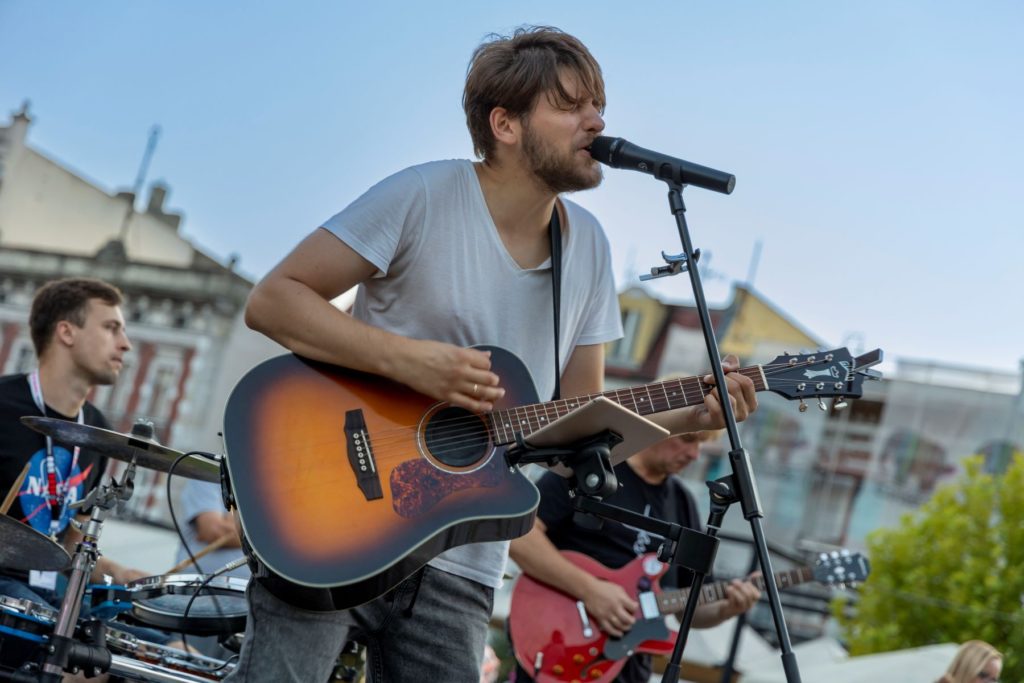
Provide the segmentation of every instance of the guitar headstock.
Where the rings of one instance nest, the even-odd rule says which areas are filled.
[[[861,553],[853,553],[844,549],[821,554],[812,571],[815,580],[824,584],[842,587],[862,582],[870,575],[870,564],[867,558]]]
[[[855,357],[844,347],[810,354],[793,355],[785,354],[762,366],[769,390],[789,399],[800,399],[833,397],[837,399],[836,407],[841,409],[846,403],[838,403],[839,399],[850,398],[860,398],[863,394],[863,382],[868,379],[881,379],[881,374],[868,368],[881,362],[883,352],[879,349]]]

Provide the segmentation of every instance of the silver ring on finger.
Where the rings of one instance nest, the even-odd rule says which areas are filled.
[[[475,383],[472,390],[472,394],[474,398],[478,397],[478,387],[479,385]]]

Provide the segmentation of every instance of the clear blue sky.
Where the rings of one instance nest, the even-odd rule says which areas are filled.
[[[190,2],[47,2],[0,0],[0,121],[30,98],[35,119],[29,142],[109,190],[131,186],[151,124],[164,129],[148,177],[170,183],[170,207],[185,212],[184,234],[217,257],[239,253],[243,272],[259,277],[307,233],[383,176],[415,162],[472,155],[459,102],[468,55],[484,36],[526,23],[556,25],[583,38],[604,67],[608,90],[607,133],[737,175],[736,191],[728,197],[690,188],[686,195],[694,243],[711,256],[707,293],[714,304],[726,302],[729,281],[745,278],[756,241],[764,243],[755,287],[807,328],[829,342],[882,346],[888,354],[1015,371],[1024,352],[1024,305],[1020,303],[1024,161],[1024,4],[1017,2],[596,2]],[[620,288],[679,246],[662,184],[638,174],[608,169],[603,187],[574,198],[600,215],[609,234]],[[658,293],[679,300],[690,298],[689,282],[682,277],[660,281]]]

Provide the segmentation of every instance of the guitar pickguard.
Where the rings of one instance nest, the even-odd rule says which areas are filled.
[[[622,659],[637,651],[638,646],[645,641],[654,640],[663,641],[669,639],[669,630],[663,617],[639,620],[620,638],[609,637],[604,644],[603,653],[606,658],[614,660]]]
[[[461,473],[454,473],[441,470],[429,462],[422,460],[406,461],[394,468],[390,480],[391,493],[395,512],[405,518],[414,518],[424,515],[446,498],[459,491],[476,488],[494,488],[500,486],[507,475],[504,469],[504,461],[502,457],[492,456],[487,464],[473,471]]]

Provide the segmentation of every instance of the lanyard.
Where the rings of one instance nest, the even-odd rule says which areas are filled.
[[[59,483],[55,458],[53,451],[53,442],[51,436],[46,436],[46,457],[47,493],[46,501],[51,514],[50,529],[52,535],[59,532],[62,519],[68,503],[69,481],[74,471],[78,461],[80,450],[78,446],[74,446],[72,460],[66,476]],[[33,400],[43,417],[47,416],[38,369],[27,375]],[[84,413],[80,407],[77,418],[78,424],[84,424]],[[57,515],[53,512],[58,505]]]

